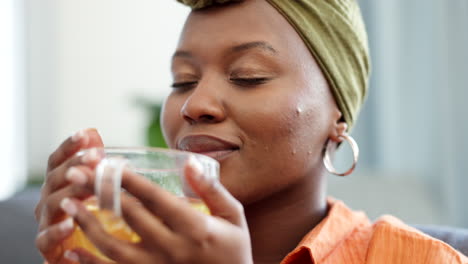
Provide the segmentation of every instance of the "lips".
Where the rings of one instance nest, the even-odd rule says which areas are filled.
[[[202,154],[213,158],[220,161],[226,158],[234,152],[239,149],[239,145],[236,144],[229,141],[212,136],[202,135],[191,135],[182,138],[178,141],[177,145],[177,149]]]

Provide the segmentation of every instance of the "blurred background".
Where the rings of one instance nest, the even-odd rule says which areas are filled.
[[[0,200],[10,200],[9,210],[29,210],[31,215],[37,196],[37,189],[44,177],[48,155],[68,136],[81,128],[97,127],[108,145],[139,145],[158,144],[148,140],[148,134],[153,132],[159,105],[170,90],[169,61],[177,42],[179,33],[189,10],[173,1],[145,0],[76,0],[0,0],[0,166],[2,170],[0,189]],[[466,195],[468,188],[468,122],[466,104],[468,94],[468,0],[441,1],[437,0],[360,0],[360,4],[366,21],[372,55],[373,70],[369,97],[353,134],[361,149],[361,157],[357,170],[350,176],[343,178],[330,176],[330,194],[347,202],[352,208],[365,210],[372,219],[384,214],[392,214],[411,224],[434,224],[468,228],[468,202]],[[345,145],[339,153],[336,165],[345,170],[351,159],[349,147]],[[0,212],[0,220],[5,219],[6,213]]]

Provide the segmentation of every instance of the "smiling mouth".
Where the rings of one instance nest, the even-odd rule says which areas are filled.
[[[232,154],[240,149],[238,145],[234,143],[216,137],[204,135],[190,135],[182,138],[177,144],[177,149],[197,153],[208,156],[218,161],[222,161],[228,157]]]
[[[197,153],[208,156],[219,161],[223,160],[229,156],[229,155],[235,151],[239,150],[237,149],[232,149],[228,150],[223,150],[213,151],[201,152],[197,152]]]

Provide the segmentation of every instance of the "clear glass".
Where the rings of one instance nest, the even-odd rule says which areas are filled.
[[[99,220],[107,232],[120,239],[135,243],[140,241],[138,235],[131,230],[121,217],[120,198],[122,172],[124,168],[132,170],[177,196],[190,203],[193,208],[208,214],[209,210],[184,179],[184,168],[191,156],[200,164],[206,177],[219,178],[219,163],[210,157],[194,153],[167,149],[151,148],[119,147],[108,147],[106,148],[95,148],[82,151],[77,155],[83,155],[93,150],[102,159],[96,167],[95,196],[85,201],[86,206]],[[74,233],[62,243],[62,253],[69,249],[80,248],[86,249],[100,258],[108,260],[104,255],[100,253],[86,237],[80,228],[75,225]]]

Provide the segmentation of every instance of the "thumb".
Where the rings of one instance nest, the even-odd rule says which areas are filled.
[[[232,196],[227,190],[218,180],[203,173],[203,168],[199,161],[198,162],[194,156],[191,156],[184,168],[184,173],[186,180],[192,188],[195,193],[203,200],[210,210],[212,215],[222,218],[236,225],[241,226],[247,225],[246,224],[243,207],[241,203]]]

